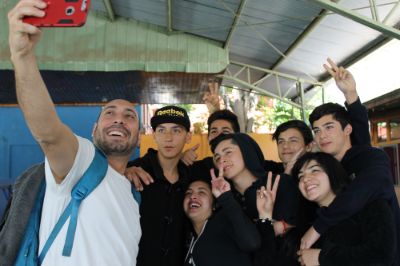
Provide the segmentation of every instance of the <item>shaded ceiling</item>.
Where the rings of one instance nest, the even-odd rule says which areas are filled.
[[[103,21],[112,25],[118,23],[122,17],[129,21],[157,27],[157,32],[171,38],[184,35],[199,37],[229,52],[229,63],[222,73],[218,70],[202,75],[169,73],[134,74],[130,71],[106,74],[109,93],[124,91],[141,103],[150,102],[190,103],[201,102],[201,94],[205,88],[205,84],[213,73],[218,72],[224,85],[251,89],[267,95],[294,100],[301,94],[299,88],[306,91],[328,78],[321,66],[328,56],[340,64],[349,65],[386,42],[398,32],[394,29],[394,34],[380,29],[397,25],[400,20],[399,1],[381,0],[339,0],[340,11],[331,12],[323,9],[326,0],[311,0],[307,1],[293,0],[92,0],[91,15],[96,15],[96,26]],[[82,75],[78,73],[70,73],[71,85],[77,90],[86,90],[84,98],[91,102],[99,102],[99,97],[92,93],[102,79],[95,78],[93,85],[90,81],[92,76],[100,74],[88,73],[83,76],[90,77],[87,82],[81,79]],[[71,87],[52,92],[63,102],[63,97],[73,100],[73,95],[83,97],[80,93],[70,95]],[[10,103],[16,98],[7,98],[10,93],[3,95],[4,91],[13,89],[0,80],[0,98],[3,102]],[[120,39],[131,34],[128,24],[124,33],[117,35]],[[75,42],[80,45],[91,45],[92,39],[86,38],[84,43]],[[362,24],[345,17],[346,15],[356,19],[361,16]],[[3,29],[0,33],[1,40],[5,38]],[[96,41],[103,40],[97,36],[94,36]],[[114,46],[113,42],[108,42],[108,46]],[[132,66],[132,70],[143,70]],[[116,65],[125,63],[114,61]],[[377,5],[371,9],[371,3]],[[166,72],[175,70],[162,69]],[[147,79],[156,80],[148,83]],[[106,34],[102,39],[108,39]],[[271,69],[276,72],[266,72]]]
[[[156,103],[165,104],[194,103],[198,103],[202,101],[202,96],[207,89],[207,80],[214,78],[213,74],[182,73],[174,72],[163,73],[155,72],[132,71],[114,72],[99,72],[87,71],[83,72],[69,71],[52,71],[46,70],[41,72],[44,80],[53,100],[57,104],[67,104],[104,103],[116,98],[126,99],[137,103],[146,104]],[[13,104],[17,102],[15,91],[14,89],[0,90],[0,104]],[[10,88],[14,87],[15,81],[13,71],[9,70],[4,70],[0,71],[2,87]],[[185,92],[182,94],[182,87]]]

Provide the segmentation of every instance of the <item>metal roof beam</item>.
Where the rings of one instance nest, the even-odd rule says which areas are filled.
[[[270,69],[274,69],[276,68],[293,52],[314,29],[318,26],[325,17],[328,12],[325,10],[323,10],[306,28],[299,36],[290,46],[285,52],[285,56],[281,56],[273,65]]]
[[[375,0],[369,0],[370,4],[370,7],[372,19],[379,22],[380,21],[377,8]]]
[[[228,81],[235,83],[239,85],[256,91],[261,94],[277,99],[290,105],[300,109],[304,108],[304,104],[299,104],[295,102],[290,99],[286,98],[288,91],[282,98],[282,90],[280,82],[280,79],[291,80],[299,84],[298,86],[303,89],[302,84],[309,84],[315,86],[322,87],[322,83],[317,82],[309,80],[303,79],[287,74],[271,70],[237,62],[232,62],[231,60],[230,64],[240,67],[240,69],[237,73],[233,74],[228,71],[224,72],[226,73],[218,76]],[[267,74],[276,78],[276,88],[278,92],[277,94],[269,91],[264,88],[260,86],[266,78],[265,75],[258,80],[253,82],[251,81],[251,77],[253,72],[263,72]],[[299,92],[300,96],[304,99],[304,92]],[[287,89],[290,90],[294,88],[292,87]],[[240,75],[238,74],[243,73]]]
[[[240,19],[240,17],[244,9],[245,3],[246,5],[247,0],[242,0],[240,4],[237,12],[235,15],[234,21],[229,32],[226,40],[224,45],[224,49],[227,49],[225,48],[229,47],[233,34],[236,29],[238,23]]]
[[[112,3],[111,5],[111,0],[103,0],[104,5],[107,12],[108,16],[111,22],[112,20],[112,23],[115,19],[115,14],[113,10]]]
[[[320,12],[320,13],[306,28],[299,36],[289,47],[284,53],[277,51],[281,56],[271,67],[272,70],[276,69],[284,60],[288,58],[288,57],[303,41],[320,23],[325,17],[327,15],[328,11],[324,10]],[[264,76],[265,79],[270,78],[268,77],[272,75],[268,73]],[[312,78],[308,73],[303,73],[308,76]],[[266,43],[270,45],[270,42],[266,41]],[[274,48],[276,47],[271,47]]]
[[[399,10],[400,4],[400,0],[398,0],[394,7],[390,10],[386,17],[383,19],[383,23],[386,24],[392,20],[396,15]]]
[[[325,17],[328,12],[329,11],[323,10],[307,27],[300,35],[290,46],[285,52],[283,57],[282,55],[271,67],[271,69],[275,69],[297,48],[310,33],[311,32],[318,26]],[[270,74],[266,74],[265,78],[269,78]],[[288,92],[290,91],[289,89]]]
[[[171,0],[168,0],[167,3],[167,28],[169,32],[172,32],[173,31],[172,26],[172,4]]]
[[[306,124],[307,122],[305,111],[304,93],[303,86],[302,88],[302,84],[301,82],[297,82],[296,85],[297,88],[300,93],[300,97],[301,112],[302,119]]]
[[[359,14],[351,10],[345,8],[333,2],[326,0],[309,0],[322,7],[333,12],[348,18],[359,23],[376,30],[382,33],[387,36],[400,40],[400,31],[394,28]]]
[[[259,71],[279,76],[283,78],[295,81],[299,81],[303,83],[306,83],[316,85],[322,85],[322,83],[316,82],[313,80],[306,79],[297,77],[297,76],[292,75],[284,73],[269,69],[259,67],[235,61],[230,61],[230,64],[242,67],[250,68],[250,69]]]
[[[297,108],[300,108],[301,110],[301,105],[298,104],[288,99],[282,98],[280,96],[265,90],[257,86],[255,86],[249,83],[238,78],[237,78],[230,76],[223,74],[225,75],[218,75],[218,77],[220,77],[224,79],[229,80],[237,84],[254,90],[263,95],[278,99]]]

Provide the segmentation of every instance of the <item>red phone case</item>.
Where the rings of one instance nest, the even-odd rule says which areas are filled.
[[[90,4],[90,0],[46,0],[47,4],[48,4],[45,10],[46,14],[43,18],[31,17],[26,17],[22,20],[25,22],[39,27],[79,27],[85,24]]]

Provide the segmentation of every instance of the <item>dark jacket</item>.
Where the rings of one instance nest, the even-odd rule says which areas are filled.
[[[185,237],[188,226],[183,209],[183,203],[184,193],[188,184],[189,173],[188,169],[183,163],[179,162],[178,167],[179,179],[176,183],[172,184],[168,181],[164,175],[157,156],[157,151],[153,149],[149,149],[146,155],[129,163],[128,167],[133,166],[140,166],[153,177],[154,183],[144,187],[144,189],[141,193],[141,203],[140,208],[142,236],[139,246],[139,252],[137,262],[137,266],[163,266],[181,266],[184,260],[185,248]]]
[[[256,227],[248,217],[243,213],[238,204],[234,199],[231,192],[226,192],[219,196],[217,201],[221,209],[217,210],[208,220],[202,232],[197,239],[193,235],[191,248],[185,260],[185,265],[208,266],[252,266],[252,253],[260,247],[260,237]],[[190,263],[192,261],[195,263]]]
[[[360,212],[353,216],[344,220],[328,229],[317,243],[312,248],[321,248],[319,259],[320,265],[325,266],[348,265],[358,265],[362,266],[373,265],[389,266],[393,265],[395,254],[395,226],[392,212],[386,200],[377,200],[367,204]]]
[[[44,163],[41,163],[33,166],[24,172],[21,176],[17,178],[16,182],[13,187],[12,197],[9,208],[6,211],[3,218],[0,229],[0,266],[10,266],[14,265],[15,260],[18,254],[21,243],[23,239],[28,221],[40,187],[40,185],[45,176]]]
[[[284,220],[286,223],[297,226],[291,229],[284,235],[276,237],[273,228],[268,222],[262,223],[258,222],[259,217],[256,202],[257,190],[262,186],[266,186],[266,174],[258,179],[242,194],[231,185],[234,196],[241,206],[246,215],[254,221],[257,221],[257,226],[260,232],[262,239],[261,248],[254,254],[254,265],[259,266],[269,265],[286,266],[297,265],[296,253],[301,235],[304,231],[304,227],[299,225],[298,211],[300,200],[300,195],[297,186],[291,177],[282,173],[277,192],[273,215],[273,219],[279,221]]]
[[[304,232],[305,231],[297,227],[292,228],[286,233],[280,236],[275,236],[275,232],[271,223],[267,221],[263,222],[259,219],[257,222],[257,227],[260,233],[262,240],[262,244],[260,249],[255,253],[254,258],[255,262],[254,263],[255,266],[266,266],[270,265],[277,266],[296,266],[300,265],[297,259],[298,257],[296,253],[299,248],[299,240]]]
[[[346,152],[341,162],[348,174],[354,178],[345,191],[339,194],[328,208],[321,209],[318,214],[318,219],[313,223],[314,227],[320,234],[324,234],[330,227],[335,225],[344,220],[349,218],[359,212],[368,204],[380,199],[383,199],[387,201],[393,214],[393,221],[396,226],[396,231],[397,239],[395,244],[397,256],[400,255],[399,243],[400,239],[400,213],[399,206],[394,189],[392,176],[390,171],[388,158],[384,151],[379,149],[367,146],[354,146]]]
[[[190,166],[189,166],[191,174],[191,178],[202,179],[209,181],[211,178],[210,169],[215,168],[213,160],[213,157],[205,157],[204,159],[196,161]]]
[[[368,112],[365,106],[361,102],[359,98],[355,102],[349,105],[345,102],[346,109],[347,109],[353,130],[351,134],[351,141],[352,145],[366,145],[371,146],[371,140],[370,136],[368,116]]]

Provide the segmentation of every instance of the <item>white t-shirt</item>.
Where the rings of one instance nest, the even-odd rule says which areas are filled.
[[[109,164],[106,176],[101,183],[81,203],[78,215],[77,226],[71,256],[67,257],[62,256],[69,220],[68,219],[52,244],[43,262],[42,266],[61,266],[65,265],[82,266],[120,265],[125,266],[136,265],[136,259],[138,251],[138,246],[141,235],[139,207],[132,195],[130,182],[122,175],[117,172]],[[47,158],[45,162],[46,190],[42,213],[39,235],[39,254],[59,218],[71,199],[71,190],[89,166],[94,157],[95,149],[93,144],[88,140],[77,136],[79,147],[74,163],[70,171],[61,184],[56,183],[49,165]]]

